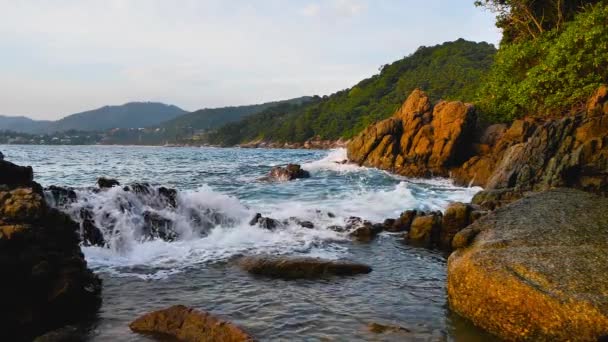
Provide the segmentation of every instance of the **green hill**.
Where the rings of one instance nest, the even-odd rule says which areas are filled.
[[[231,145],[259,139],[280,142],[301,142],[316,136],[325,139],[350,138],[375,121],[388,117],[396,110],[410,92],[417,87],[424,89],[434,100],[445,99],[474,100],[482,77],[491,67],[496,50],[494,46],[485,42],[477,43],[461,39],[431,47],[420,47],[414,54],[382,67],[380,73],[362,81],[353,87],[322,98],[316,97],[308,104],[274,107],[239,122],[224,126],[207,137],[210,143],[222,145]]]
[[[166,136],[172,139],[176,137],[186,137],[196,132],[216,129],[226,124],[238,121],[250,115],[258,113],[278,105],[286,103],[293,104],[300,104],[309,101],[310,97],[305,96],[282,101],[269,102],[260,104],[239,106],[233,106],[217,108],[206,108],[182,115],[171,120],[164,122],[159,127],[164,130]]]

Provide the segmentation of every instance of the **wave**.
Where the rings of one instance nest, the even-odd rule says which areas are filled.
[[[317,171],[322,170],[338,172],[354,172],[361,171],[367,169],[367,168],[356,165],[357,164],[347,163],[347,152],[346,148],[339,148],[335,149],[329,150],[329,153],[323,158],[318,160],[303,164],[302,168],[308,171]]]

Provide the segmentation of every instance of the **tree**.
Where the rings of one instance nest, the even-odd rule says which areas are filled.
[[[523,40],[534,39],[538,39],[543,33],[555,29],[560,31],[565,22],[572,20],[576,14],[582,10],[585,6],[592,5],[606,0],[477,0],[474,5],[486,8],[498,14],[496,25],[503,30],[503,43],[509,43]]]

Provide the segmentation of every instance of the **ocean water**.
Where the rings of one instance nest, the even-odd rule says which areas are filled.
[[[77,193],[76,202],[56,206],[77,218],[81,208],[89,208],[107,243],[105,247],[82,247],[89,266],[104,279],[103,304],[97,317],[85,325],[89,341],[146,341],[150,338],[129,332],[128,323],[143,313],[176,304],[182,304],[213,313],[236,323],[262,341],[483,341],[489,337],[448,310],[445,293],[446,257],[441,252],[405,245],[399,234],[384,233],[371,243],[355,243],[344,234],[326,228],[333,225],[343,225],[348,216],[356,216],[375,222],[396,217],[406,209],[443,210],[453,201],[469,201],[479,188],[456,187],[447,179],[408,179],[373,169],[338,163],[346,158],[345,150],[320,151],[308,150],[188,148],[101,146],[9,146],[0,146],[7,160],[34,167],[35,179],[44,186],[56,185],[74,187]],[[350,260],[368,264],[374,268],[369,275],[313,281],[283,281],[250,276],[238,268],[235,261],[239,256],[255,254],[298,255]],[[158,205],[155,193],[140,198],[118,186],[102,193],[91,190],[99,176],[115,178],[124,185],[141,182],[178,189],[176,208]],[[144,212],[152,212],[170,221],[179,237],[174,241],[146,238],[142,233]],[[312,177],[289,182],[268,182],[260,179],[275,165],[298,162]],[[313,222],[316,228],[306,229],[292,223],[273,231],[251,226],[249,222],[256,212],[282,221],[294,217]],[[371,323],[402,326],[411,332],[374,334],[366,327]]]

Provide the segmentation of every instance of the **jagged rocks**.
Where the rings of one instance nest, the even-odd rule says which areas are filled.
[[[420,90],[415,90],[393,117],[379,122],[374,125],[370,126],[352,140],[348,145],[348,159],[361,165],[372,166],[392,171],[407,176],[424,176],[439,175],[448,176],[449,168],[465,161],[470,155],[470,146],[476,122],[476,115],[473,107],[459,102],[440,102],[432,109],[428,96]]]
[[[104,177],[100,177],[99,179],[98,177],[97,184],[100,189],[102,189],[111,188],[115,186],[119,186],[121,184],[115,179],[106,178]]]
[[[45,332],[81,318],[87,314],[95,312],[100,302],[101,280],[89,270],[79,246],[78,225],[66,215],[48,206],[43,197],[40,186],[29,187],[24,186],[8,189],[4,183],[4,189],[0,190],[0,267],[3,275],[0,284],[0,291],[3,295],[2,304],[0,308],[0,340],[27,340]],[[25,182],[33,183],[30,177],[31,168],[23,168],[27,176],[20,179]],[[15,185],[14,178],[11,185]],[[4,177],[1,182],[6,182]]]
[[[180,305],[176,305],[165,309],[146,314],[133,321],[129,326],[132,331],[145,334],[170,336],[181,341],[192,342],[212,342],[216,341],[239,342],[254,341],[253,337],[237,326],[231,323],[218,318],[208,313],[200,311]]]
[[[457,234],[454,240],[454,247],[459,249],[450,256],[448,262],[448,297],[451,308],[477,325],[507,340],[554,341],[576,340],[585,341],[596,341],[600,337],[608,334],[608,253],[608,199],[571,189],[557,189],[527,197],[507,205],[480,219]]]
[[[344,261],[327,260],[315,258],[303,257],[262,256],[261,256],[243,257],[239,262],[242,269],[252,274],[274,278],[287,279],[309,279],[322,278],[330,276],[350,276],[360,274],[366,274],[371,272],[372,268],[366,265],[362,264]]]
[[[278,166],[272,168],[268,175],[265,179],[273,181],[289,181],[301,178],[309,178],[311,174],[307,171],[302,169],[300,165],[296,164],[289,164],[284,167]]]

